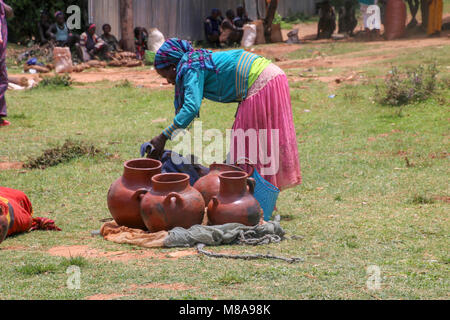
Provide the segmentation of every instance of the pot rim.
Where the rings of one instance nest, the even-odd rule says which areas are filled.
[[[220,179],[221,178],[224,178],[234,180],[239,180],[244,178],[248,178],[250,176],[244,171],[226,171],[219,174]]]
[[[190,178],[191,177],[187,174],[183,173],[160,173],[162,174],[158,174],[152,177],[152,183],[158,183],[156,184],[166,185],[176,183],[180,183],[189,182]],[[174,179],[170,181],[162,181],[158,180],[162,177],[179,177],[179,179]]]
[[[146,171],[153,170],[157,170],[162,168],[162,164],[160,161],[152,159],[146,158],[139,158],[135,159],[129,160],[124,163],[124,167],[127,169],[139,171]],[[154,165],[155,166],[142,167],[142,168],[130,166],[134,162],[139,162],[137,161],[144,162],[153,163]]]

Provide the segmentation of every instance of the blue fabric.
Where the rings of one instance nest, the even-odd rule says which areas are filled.
[[[185,158],[178,154],[171,151],[165,151],[160,161],[163,163],[162,169],[162,173],[184,173],[190,175],[190,185],[193,186],[201,177],[199,173],[196,169],[201,166],[197,165],[191,164],[189,160]],[[176,155],[182,159],[182,164],[175,164],[172,159],[172,154]],[[203,170],[207,170],[205,167]]]
[[[367,5],[374,5],[375,3],[375,1],[373,0],[359,0],[360,3]]]

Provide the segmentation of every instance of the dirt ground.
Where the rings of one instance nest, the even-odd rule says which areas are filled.
[[[379,41],[367,42],[367,50],[359,51],[360,57],[355,57],[353,52],[332,56],[324,56],[319,52],[313,53],[311,58],[294,60],[288,59],[286,55],[302,48],[306,45],[349,42],[358,42],[353,38],[342,40],[314,40],[317,29],[317,23],[310,23],[293,26],[299,29],[300,44],[291,44],[281,43],[254,47],[251,51],[257,54],[269,57],[277,57],[274,62],[284,70],[296,68],[347,68],[351,67],[352,71],[361,66],[393,58],[406,49],[413,48],[422,48],[450,44],[450,31],[443,31],[440,38],[429,38],[424,35],[415,35],[409,38],[391,41]],[[89,87],[89,83],[101,81],[109,81],[114,82],[127,80],[140,87],[156,89],[168,89],[172,87],[163,79],[159,76],[153,68],[135,70],[131,68],[107,68],[103,69],[93,69],[80,73],[71,73],[73,81],[83,84],[83,87]],[[347,71],[342,74],[335,74],[331,77],[321,77],[318,79],[325,82],[334,83],[340,79],[344,80],[355,76]],[[289,76],[290,80],[295,82],[303,80],[296,76]],[[445,14],[444,22],[450,22],[450,14]],[[38,75],[24,74],[28,78],[38,78]],[[286,34],[290,30],[283,30],[283,37],[287,38]],[[363,54],[370,51],[368,55]],[[358,26],[357,31],[362,27]],[[376,55],[377,51],[381,55]]]

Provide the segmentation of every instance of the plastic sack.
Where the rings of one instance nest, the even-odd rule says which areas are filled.
[[[399,38],[403,36],[406,30],[406,12],[407,12],[405,3],[401,0],[389,0],[387,3],[385,17],[385,36],[387,40],[391,40]]]
[[[158,51],[160,47],[164,44],[165,40],[165,38],[163,34],[156,28],[153,28],[149,30],[149,36],[147,44],[148,42],[149,51],[156,52]]]
[[[257,32],[256,31],[256,25],[251,24],[247,24],[243,26],[244,31],[243,36],[241,43],[241,46],[245,48],[247,48],[252,46],[255,44]]]
[[[70,50],[68,47],[55,47],[53,53],[54,63],[55,67],[55,71],[58,73],[71,73],[73,70],[72,58]]]

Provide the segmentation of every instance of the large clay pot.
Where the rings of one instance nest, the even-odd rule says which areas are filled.
[[[209,174],[201,178],[194,184],[194,188],[198,190],[202,195],[204,199],[206,207],[210,201],[213,196],[218,196],[219,192],[220,183],[219,174],[223,172],[230,171],[243,172],[243,169],[236,166],[224,164],[219,164],[213,163],[215,164],[210,165],[210,170]]]
[[[107,201],[110,212],[117,224],[131,228],[146,229],[144,222],[142,220],[140,213],[140,204],[139,199],[135,197],[135,192],[139,189],[143,188],[148,189],[151,187],[151,180],[154,175],[161,173],[162,165],[160,161],[149,159],[136,159],[125,162],[123,175],[113,183],[109,189]]]
[[[255,183],[254,179],[248,178],[248,174],[244,172],[224,172],[219,175],[220,183],[220,190],[218,196],[214,196],[208,206],[208,220],[211,225],[220,225],[228,223],[239,223],[249,226],[253,226],[258,224],[261,218],[262,212],[260,205],[253,195],[254,191]]]
[[[405,4],[403,0],[389,0],[386,6],[385,21],[384,26],[385,24],[385,36],[387,40],[391,40],[395,39],[400,38],[405,34],[406,28],[407,9]]]
[[[147,228],[151,232],[156,232],[164,230],[168,231],[176,227],[181,227],[187,229],[195,225],[202,223],[205,211],[205,203],[201,194],[189,184],[189,175],[180,173],[167,173],[157,175],[152,178],[152,186],[150,190],[143,189],[136,191],[136,197],[141,198],[141,216]]]

